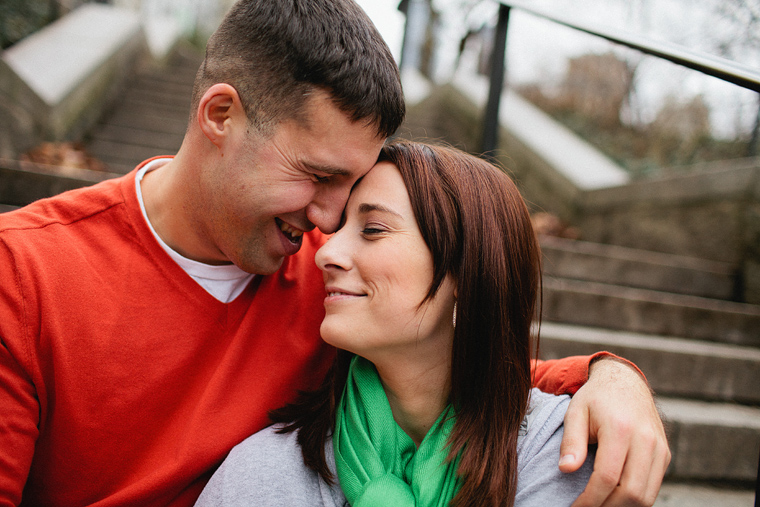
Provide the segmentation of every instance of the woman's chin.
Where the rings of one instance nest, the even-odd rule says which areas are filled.
[[[346,342],[345,333],[341,332],[333,325],[329,321],[329,317],[327,317],[320,326],[320,334],[322,338],[326,343],[335,347],[345,349],[348,344]]]

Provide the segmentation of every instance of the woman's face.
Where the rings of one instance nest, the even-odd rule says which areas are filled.
[[[327,294],[324,302],[326,315],[321,327],[322,338],[328,343],[362,356],[375,363],[389,360],[407,360],[440,361],[449,357],[453,335],[452,315],[454,302],[454,284],[448,275],[434,298],[420,306],[432,282],[433,264],[432,256],[420,233],[402,177],[396,166],[388,162],[381,162],[374,167],[354,189],[347,203],[344,224],[316,254],[316,261],[323,273]]]

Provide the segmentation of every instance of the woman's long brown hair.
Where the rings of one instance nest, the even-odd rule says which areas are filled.
[[[402,174],[421,233],[433,256],[434,277],[426,299],[433,297],[448,273],[457,281],[457,312],[452,354],[450,399],[455,408],[457,417],[450,440],[450,458],[461,455],[458,471],[463,484],[452,505],[460,506],[513,506],[517,482],[517,437],[528,406],[531,382],[530,357],[537,352],[532,346],[531,327],[540,295],[540,252],[527,208],[514,183],[504,172],[487,162],[453,148],[401,141],[386,145],[379,159],[393,162]],[[273,421],[290,423],[283,431],[299,430],[298,441],[302,447],[305,463],[329,481],[333,479],[325,462],[324,445],[332,433],[337,402],[342,394],[351,355],[341,351],[321,388],[315,392],[304,394],[298,402],[272,414]]]

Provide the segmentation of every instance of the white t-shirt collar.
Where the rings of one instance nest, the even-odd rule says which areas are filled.
[[[234,264],[222,265],[210,265],[187,258],[183,256],[168,246],[156,232],[148,218],[143,199],[141,188],[141,181],[146,173],[165,164],[167,159],[157,159],[148,163],[138,171],[135,181],[137,196],[143,217],[156,240],[167,253],[183,270],[211,295],[223,303],[229,303],[242,293],[255,275],[245,272]]]

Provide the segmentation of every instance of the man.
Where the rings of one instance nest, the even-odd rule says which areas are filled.
[[[197,76],[190,124],[177,157],[149,160],[127,176],[39,202],[0,218],[0,505],[192,505],[213,471],[233,445],[268,424],[267,412],[292,400],[297,391],[317,385],[334,354],[318,337],[324,292],[313,254],[328,234],[337,228],[352,185],[373,166],[383,142],[402,122],[404,110],[398,72],[387,48],[364,13],[350,0],[245,0],[235,6],[209,42],[206,58]],[[588,436],[599,441],[597,471],[577,505],[652,505],[669,459],[664,433],[646,384],[632,368],[603,356],[593,364],[588,382],[576,395],[568,416],[561,468],[571,471],[584,460]],[[572,391],[585,381],[589,357],[541,365],[543,389]]]

